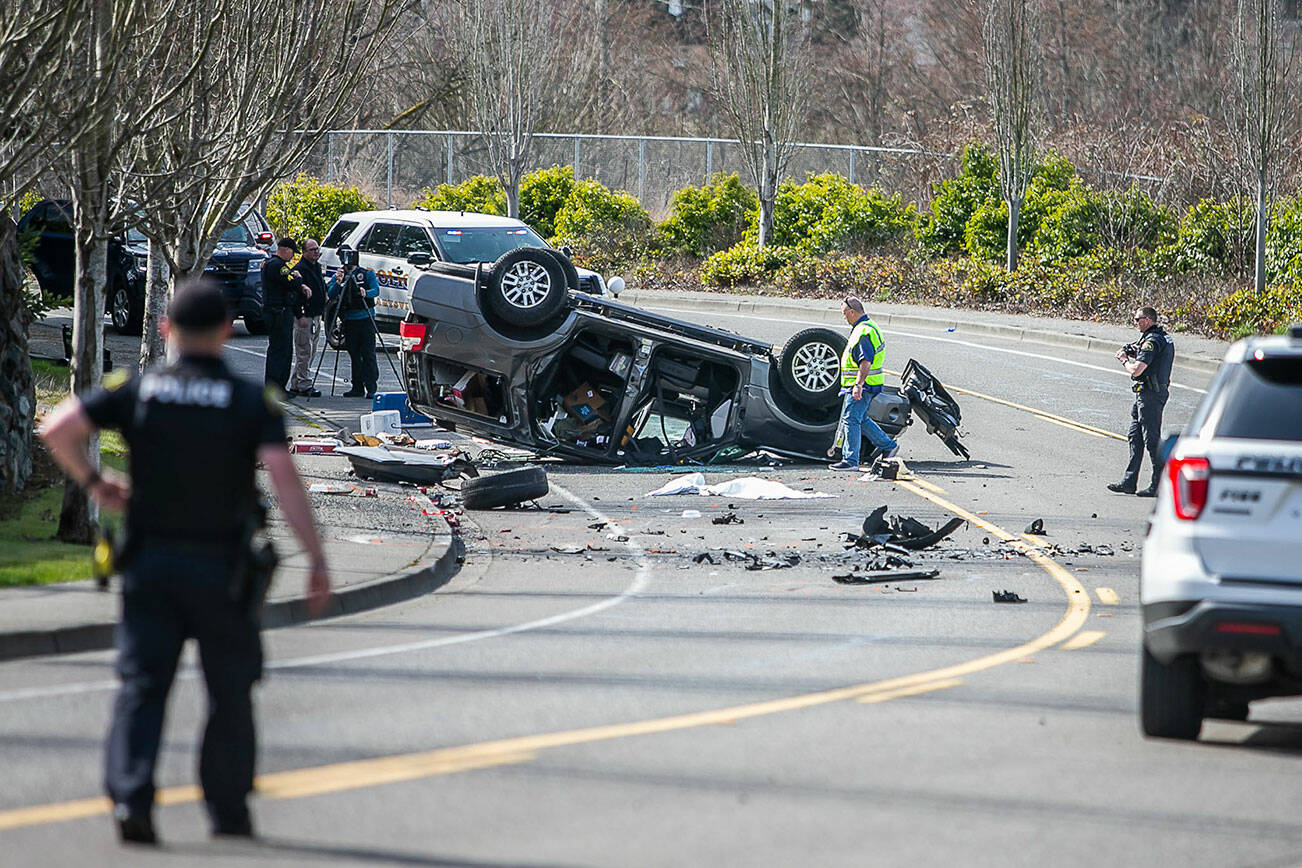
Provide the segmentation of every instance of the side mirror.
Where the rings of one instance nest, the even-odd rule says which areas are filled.
[[[568,245],[562,245],[559,249],[567,258],[572,259],[573,257],[573,252],[572,248]]]
[[[625,280],[620,276],[613,276],[607,284],[607,289],[613,297],[618,297],[625,287]]]
[[[413,266],[422,268],[428,266],[433,260],[432,256],[426,252],[415,252],[408,256],[406,261]]]

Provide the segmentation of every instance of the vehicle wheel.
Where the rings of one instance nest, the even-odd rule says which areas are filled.
[[[332,314],[330,311],[325,321],[324,328],[328,348],[338,351],[345,349],[345,341],[343,327],[343,319],[337,315],[337,308]]]
[[[247,331],[250,335],[258,336],[267,334],[267,325],[264,319],[246,315],[242,317]]]
[[[791,337],[777,354],[779,379],[790,396],[801,403],[820,405],[836,402],[840,389],[840,359],[845,347],[845,336],[827,328],[810,328],[797,333]]]
[[[572,290],[579,290],[579,280],[577,271],[570,258],[560,251],[552,248],[538,248],[540,251],[549,255],[560,265],[564,273],[567,287]]]
[[[112,324],[119,333],[130,335],[141,335],[143,328],[143,299],[133,299],[126,281],[119,280],[114,283],[109,296],[109,312]]]
[[[517,504],[544,496],[548,493],[549,487],[545,471],[540,466],[469,479],[462,484],[461,493],[463,506],[468,509],[484,510]]]
[[[534,249],[522,248],[507,252],[495,262],[488,271],[482,291],[485,302],[489,310],[510,326],[525,327],[541,325],[554,318],[564,307],[567,295],[566,276],[558,262],[546,252]]]
[[[1206,686],[1200,673],[1196,656],[1187,654],[1177,657],[1169,664],[1160,663],[1145,646],[1142,651],[1141,686],[1141,727],[1146,736],[1188,740],[1196,739],[1200,731],[1204,714]]]

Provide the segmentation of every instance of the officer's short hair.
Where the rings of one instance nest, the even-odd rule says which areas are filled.
[[[1158,314],[1155,308],[1146,306],[1139,308],[1138,315],[1144,317],[1153,322],[1156,323],[1158,319]]]
[[[858,297],[848,296],[843,301],[843,306],[848,307],[858,314],[864,314],[865,310],[862,302]]]
[[[169,304],[167,315],[173,326],[185,332],[199,332],[211,330],[228,322],[229,316],[223,292],[219,286],[208,280],[199,279],[186,282],[178,286]]]

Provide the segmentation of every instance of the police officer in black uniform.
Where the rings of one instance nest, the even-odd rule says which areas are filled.
[[[52,414],[41,433],[54,459],[102,505],[126,508],[126,540],[117,558],[123,585],[122,620],[118,631],[120,688],[106,745],[106,784],[123,841],[153,844],[154,773],[166,703],[184,641],[196,638],[208,695],[208,714],[198,772],[214,835],[252,836],[247,800],[254,779],[255,735],[250,692],[261,673],[262,661],[257,607],[241,597],[249,529],[256,508],[255,463],[266,466],[285,517],[309,555],[308,607],[320,612],[329,597],[329,576],[307,498],[286,447],[282,411],[270,388],[235,376],[220,357],[231,328],[220,288],[199,282],[178,288],[161,327],[179,356],[175,362],[133,378],[125,371],[108,376],[100,390],[64,401]],[[87,452],[90,436],[98,429],[120,430],[130,448],[129,480],[106,468],[101,474]]]
[[[1129,429],[1129,462],[1122,480],[1107,486],[1110,491],[1148,497],[1156,496],[1161,470],[1160,453],[1162,433],[1161,428],[1163,411],[1168,398],[1170,377],[1175,353],[1173,340],[1157,322],[1157,311],[1151,307],[1142,307],[1135,312],[1134,321],[1141,334],[1139,340],[1118,350],[1116,356],[1131,377],[1135,400],[1131,411],[1132,422]],[[1147,488],[1137,491],[1137,483],[1145,451],[1149,454],[1152,470],[1152,481]]]
[[[300,273],[292,269],[290,263],[299,251],[298,243],[291,236],[278,240],[276,253],[263,263],[261,274],[263,293],[263,310],[268,340],[265,368],[265,382],[283,391],[287,388],[293,357],[293,328],[295,310],[302,310],[310,290],[305,289]]]

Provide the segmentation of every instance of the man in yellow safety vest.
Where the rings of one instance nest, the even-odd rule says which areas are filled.
[[[869,406],[873,396],[881,392],[884,384],[884,340],[878,327],[866,314],[862,301],[855,297],[846,297],[842,305],[842,312],[851,329],[847,344],[841,359],[841,394],[844,400],[841,423],[844,433],[842,460],[829,466],[834,470],[858,471],[861,439],[865,435],[882,458],[892,458],[898,451],[898,445],[869,416]]]

